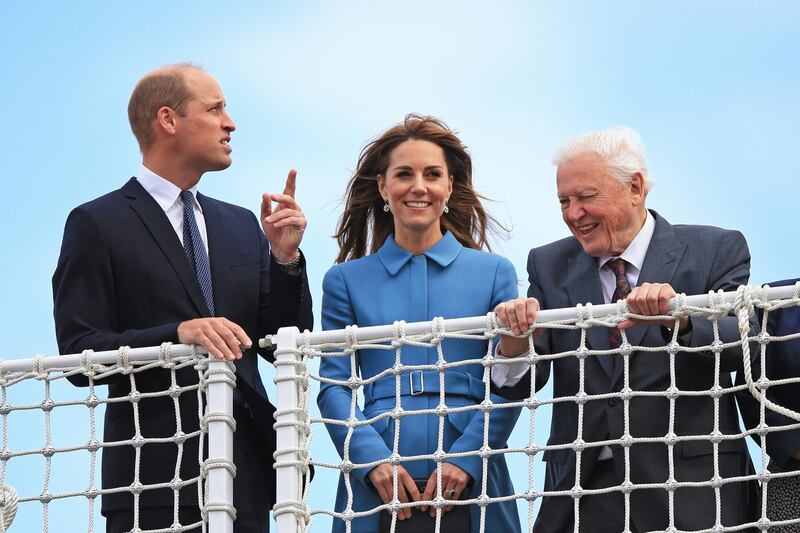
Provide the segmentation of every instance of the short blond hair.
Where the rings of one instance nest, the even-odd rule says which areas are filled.
[[[156,117],[159,108],[166,106],[174,110],[181,116],[185,116],[187,107],[193,96],[186,82],[185,75],[188,70],[202,71],[201,67],[188,63],[168,65],[151,72],[142,77],[135,87],[131,95],[128,106],[128,116],[131,129],[139,144],[141,151],[150,146],[155,141],[152,129],[152,122]]]

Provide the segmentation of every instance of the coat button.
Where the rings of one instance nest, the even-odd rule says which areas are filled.
[[[608,400],[608,404],[611,406],[615,406],[618,402],[618,399],[616,398],[612,398]]]

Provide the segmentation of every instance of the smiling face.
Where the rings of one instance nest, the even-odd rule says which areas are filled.
[[[225,108],[226,102],[221,90],[214,78],[202,71],[192,69],[185,72],[185,81],[192,96],[184,116],[178,116],[176,120],[177,149],[186,166],[201,175],[205,172],[226,169],[231,163],[231,148],[229,144],[235,125]]]
[[[557,190],[562,212],[562,218],[587,254],[594,257],[613,256],[622,254],[635,237],[643,225],[646,217],[646,212],[644,204],[645,194],[642,175],[637,173],[633,177],[630,183],[623,184],[611,174],[604,160],[596,153],[585,153],[559,166],[557,172]]]
[[[440,219],[452,191],[452,178],[449,174],[443,148],[429,141],[411,139],[403,142],[392,150],[386,172],[378,177],[378,186],[381,196],[389,205],[394,220],[395,240],[401,247],[416,253],[421,253],[441,239]]]

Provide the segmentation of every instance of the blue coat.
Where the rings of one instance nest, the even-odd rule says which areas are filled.
[[[486,314],[498,304],[518,295],[516,274],[510,262],[500,256],[463,247],[448,231],[442,239],[423,254],[416,256],[398,246],[391,235],[377,253],[331,267],[323,280],[322,329],[340,329],[352,324],[362,327],[392,323],[399,319],[407,322],[426,321],[438,316],[449,318]],[[385,416],[354,431],[349,445],[350,461],[360,464],[386,459],[392,452],[395,421]],[[479,450],[483,443],[484,415],[476,410],[449,414],[444,424],[442,449],[452,453]],[[439,418],[434,415],[416,415],[402,418],[398,452],[404,456],[434,453],[437,449]],[[451,408],[479,403],[484,399],[483,366],[469,365],[449,370],[446,375],[446,405]],[[436,371],[405,373],[401,376],[403,410],[436,408],[439,402],[439,377]],[[395,405],[395,377],[387,376],[364,387],[364,409],[355,409],[358,420],[369,419],[392,410]],[[350,412],[351,391],[346,387],[322,383],[318,403],[323,417],[347,421]],[[351,475],[354,511],[367,510],[383,504],[366,476],[372,468],[355,468]],[[489,443],[492,449],[504,448],[521,410],[508,408],[491,411]],[[486,531],[509,533],[520,530],[515,502],[489,505],[486,516]],[[362,379],[367,379],[391,367],[395,358],[394,350],[363,350],[356,355],[356,363]],[[488,462],[487,492],[489,496],[511,495],[514,491],[504,457],[496,454]],[[484,357],[487,347],[485,342],[449,339],[442,343],[447,362]],[[480,495],[482,480],[482,459],[476,456],[449,459],[474,479],[466,497],[472,498]],[[332,357],[321,360],[320,376],[346,381],[351,375],[350,358]],[[402,364],[436,364],[438,350],[407,346],[402,349]],[[435,461],[407,461],[402,464],[414,479],[427,479],[435,467]],[[353,532],[374,532],[378,530],[378,513],[353,521]],[[344,426],[328,425],[328,430],[338,451],[342,454],[347,431]],[[341,476],[336,501],[336,511],[344,511],[348,502],[344,481]],[[478,531],[479,507],[471,507],[473,531]],[[344,521],[336,519],[333,531],[344,531]],[[492,402],[502,403],[506,400],[492,394]]]

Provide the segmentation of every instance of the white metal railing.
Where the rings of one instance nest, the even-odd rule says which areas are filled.
[[[360,349],[401,349],[404,344],[438,348],[445,338],[470,338],[490,343],[486,358],[456,363],[473,363],[485,366],[484,381],[488,395],[489,370],[495,365],[509,363],[494,358],[491,342],[503,330],[492,313],[484,316],[427,321],[318,332],[301,332],[294,328],[282,328],[277,334],[261,340],[261,346],[276,345],[277,389],[277,449],[275,453],[278,482],[275,513],[279,533],[306,531],[313,514],[326,514],[345,521],[349,532],[351,520],[371,513],[335,512],[327,509],[311,510],[308,505],[308,466],[339,469],[347,476],[352,468],[369,466],[310,460],[309,453],[312,424],[333,423],[347,426],[350,430],[375,420],[348,420],[312,419],[309,414],[309,383],[311,379],[331,383],[329,379],[311,374],[307,364],[310,359],[351,354]],[[636,350],[669,353],[673,387],[675,354],[681,350],[713,352],[718,370],[721,351],[734,345],[741,346],[746,369],[750,370],[750,342],[760,342],[762,351],[769,341],[768,335],[749,338],[749,321],[755,307],[771,310],[800,303],[800,286],[767,288],[742,286],[738,291],[689,296],[679,294],[670,304],[670,315],[651,319],[676,318],[685,315],[703,316],[712,321],[733,314],[737,315],[741,339],[726,344],[719,339],[715,322],[713,345],[687,349],[677,346],[677,333],[667,345],[659,347],[630,346],[624,334],[621,349],[601,352],[586,349],[584,333],[579,347],[572,353],[537,355],[530,340],[531,351],[517,360],[526,361],[534,370],[536,362],[578,356],[582,373],[585,356],[601,356],[613,352],[623,355],[625,381],[621,392],[607,394],[625,402],[626,432],[628,427],[628,401],[635,396],[658,395],[669,398],[674,413],[675,398],[686,392],[674,390],[664,392],[632,391],[628,385],[628,356]],[[539,311],[536,327],[586,329],[596,326],[611,327],[628,318],[648,318],[630,314],[624,301],[615,304],[599,305],[579,305],[572,308]],[[572,493],[547,493],[532,486],[532,462],[528,491],[515,494],[514,498],[529,501],[529,521],[533,515],[533,503],[546,495],[569,496],[578,498],[582,495],[608,491],[581,489],[578,480]],[[726,527],[719,524],[720,480],[701,483],[677,482],[673,479],[669,488],[707,486],[717,492],[717,523],[713,531],[733,531],[748,527],[767,528],[766,514],[756,523]],[[780,409],[760,395],[769,385],[765,379],[747,374],[747,386],[725,388],[723,392],[735,392],[748,388],[761,402],[763,427],[763,409]],[[500,453],[522,452],[532,460],[536,454],[554,447],[538,446],[533,441],[533,423],[531,419],[531,439],[526,447],[492,451],[486,444],[474,454],[482,456]],[[395,486],[395,502],[372,509],[372,513],[426,504],[438,509],[452,503],[438,497],[432,501],[400,504]],[[620,439],[597,444],[621,444],[626,447],[626,521],[629,517],[631,487],[627,447],[638,440],[626,434]],[[644,440],[666,442],[671,457],[675,443],[699,439],[712,440],[715,459],[719,440],[707,436],[667,436]],[[556,402],[533,396],[514,405],[530,409],[533,417],[537,407]],[[761,472],[749,478],[764,483],[787,475],[768,472],[764,461]],[[401,365],[399,352],[396,365],[377,377],[398,376],[404,371],[418,369]],[[355,373],[342,386],[355,390],[376,378],[362,379]],[[741,439],[749,435],[760,435],[763,450],[768,429],[762,427],[732,436]],[[501,499],[486,498],[485,487],[481,497],[471,502],[481,506],[481,532],[486,504]],[[710,391],[687,391],[687,395],[705,394],[719,401],[719,377]],[[435,454],[399,458],[403,460],[432,459],[439,464],[445,455],[440,449]],[[580,414],[584,401],[601,398],[586,396],[581,380],[580,400],[568,397],[557,399],[577,401]],[[384,415],[396,420],[416,413],[395,406],[395,411]],[[429,369],[441,373],[456,365],[442,360],[440,348],[440,362]],[[443,403],[429,414],[442,417],[450,411]],[[485,401],[474,410],[489,411],[496,407]],[[800,421],[800,414],[784,409],[783,414]],[[384,463],[399,464],[398,457],[387,457]],[[794,521],[772,522],[772,526],[799,523]],[[580,461],[580,447],[570,445]],[[782,381],[776,384],[800,382],[799,378]],[[748,481],[742,476],[729,482]]]
[[[37,501],[42,507],[42,532],[49,531],[48,507],[54,503],[77,497],[88,502],[88,532],[95,531],[93,505],[98,496],[123,491],[130,491],[137,503],[140,492],[157,487],[139,483],[138,471],[134,477],[134,486],[99,489],[95,479],[97,453],[111,446],[131,445],[135,448],[138,468],[141,447],[151,441],[165,442],[171,439],[143,437],[139,431],[138,403],[142,398],[173,397],[178,431],[173,439],[180,450],[187,439],[199,438],[198,478],[189,480],[174,479],[170,485],[176,492],[191,483],[197,483],[203,520],[198,524],[183,524],[176,531],[198,530],[225,533],[232,533],[235,510],[233,506],[233,432],[235,428],[232,406],[235,377],[233,364],[209,358],[204,350],[190,346],[165,344],[159,347],[132,348],[58,356],[46,356],[0,361],[0,382],[3,450],[0,456],[0,487],[11,487],[0,500],[0,532],[34,530],[32,520],[16,525],[11,511]],[[113,402],[130,401],[133,405],[136,433],[131,441],[107,443],[98,437],[99,427],[95,414],[96,408],[110,402],[97,392],[95,381],[115,375],[128,375],[132,385],[128,398],[112,398]],[[90,434],[85,443],[60,447],[54,444],[50,428],[61,409],[84,405],[89,412]],[[51,491],[50,482],[63,476],[53,468],[52,459],[57,456],[83,450],[90,454],[88,486],[84,490]],[[15,462],[29,456],[43,456],[46,464],[42,491],[37,494],[25,494],[12,488],[25,480],[9,475]],[[45,444],[37,448],[13,449],[9,440],[32,431],[29,423],[18,423],[17,418],[26,412],[43,412],[45,421]],[[183,435],[178,400],[181,394],[197,394],[199,409],[205,404],[205,410],[197,414],[200,424],[199,431]],[[141,392],[136,389],[136,375],[155,368],[171,371],[173,384],[167,391]],[[85,398],[53,399],[50,385],[78,374],[89,379],[88,389],[68,387],[64,390],[87,391]],[[14,403],[10,398],[17,388],[27,387],[25,395],[30,395],[27,384],[41,382],[43,400],[39,402]],[[177,369],[193,367],[198,373],[197,384],[179,387],[174,375]],[[208,456],[203,456],[204,438],[208,439]],[[54,531],[64,531],[65,524],[58,524]],[[164,465],[169,472],[176,468],[172,465]]]

